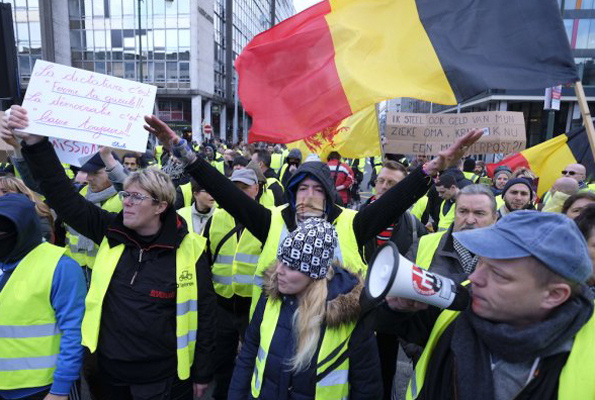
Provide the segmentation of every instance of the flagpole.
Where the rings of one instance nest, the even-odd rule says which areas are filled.
[[[583,86],[581,81],[576,81],[574,87],[575,85],[575,91],[579,105],[584,124],[586,129],[587,135],[592,153],[595,158],[595,129],[588,105],[585,94]]]
[[[375,108],[376,119],[378,128],[379,142],[381,153],[381,161],[383,164],[385,157],[385,153],[384,148],[382,142],[382,133],[380,127],[379,111],[379,107],[378,103],[376,103]],[[384,127],[386,130],[386,123]]]

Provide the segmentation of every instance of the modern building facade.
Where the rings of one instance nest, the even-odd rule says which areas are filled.
[[[294,10],[291,0],[0,0],[12,5],[21,84],[26,87],[35,61],[40,58],[62,64],[158,86],[156,113],[176,129],[191,128],[193,132],[201,132],[201,124],[211,124],[218,135],[238,138],[246,131],[247,121],[235,94],[236,78],[233,61],[252,37],[293,14]]]

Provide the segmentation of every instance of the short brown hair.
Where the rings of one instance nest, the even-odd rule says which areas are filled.
[[[401,164],[395,161],[391,160],[388,160],[383,163],[383,168],[387,168],[387,169],[395,171],[399,171],[406,175],[407,175],[407,171],[405,167]]]

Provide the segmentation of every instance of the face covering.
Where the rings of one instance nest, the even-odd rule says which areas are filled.
[[[15,225],[11,221],[4,217],[0,217],[0,261],[4,261],[7,256],[13,251],[16,245],[17,239],[17,233]]]

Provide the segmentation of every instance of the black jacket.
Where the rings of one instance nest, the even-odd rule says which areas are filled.
[[[199,158],[196,162],[188,166],[186,170],[216,200],[220,207],[229,212],[235,219],[241,223],[262,243],[266,242],[271,222],[271,211],[251,199],[204,160]],[[410,207],[418,199],[423,196],[430,186],[431,180],[418,168],[402,181],[364,210],[358,212],[353,221],[353,228],[359,249],[387,226],[385,221],[394,221]],[[308,174],[314,176],[325,188],[327,199],[327,220],[332,223],[343,210],[332,201],[337,194],[327,166],[320,162],[309,162],[303,164],[293,175],[286,188],[286,194],[289,204],[282,212],[283,219],[290,232],[296,228],[295,215],[295,190],[297,186]]]
[[[50,143],[46,140],[32,146],[24,146],[23,153],[34,178],[38,181],[51,207],[74,229],[98,244],[106,237],[110,246],[125,244],[125,249],[117,265],[104,300],[98,348],[100,366],[110,381],[125,383],[143,383],[161,380],[176,374],[177,365],[175,324],[176,318],[176,298],[175,251],[188,231],[185,223],[171,207],[163,214],[161,231],[151,237],[142,237],[123,225],[122,213],[110,213],[95,206],[78,194],[66,176]],[[196,264],[198,299],[198,328],[196,349],[192,375],[193,380],[198,383],[208,383],[212,377],[212,358],[215,342],[215,322],[216,298],[212,284],[210,270],[204,254]]]
[[[404,212],[396,221],[390,240],[397,245],[400,254],[405,256],[410,248],[418,238],[428,233],[427,230],[423,224],[414,216],[408,212]],[[364,259],[368,262],[377,248],[377,242],[375,237],[365,243],[364,250]],[[371,202],[371,198],[364,203],[360,209],[360,211],[369,206]]]

